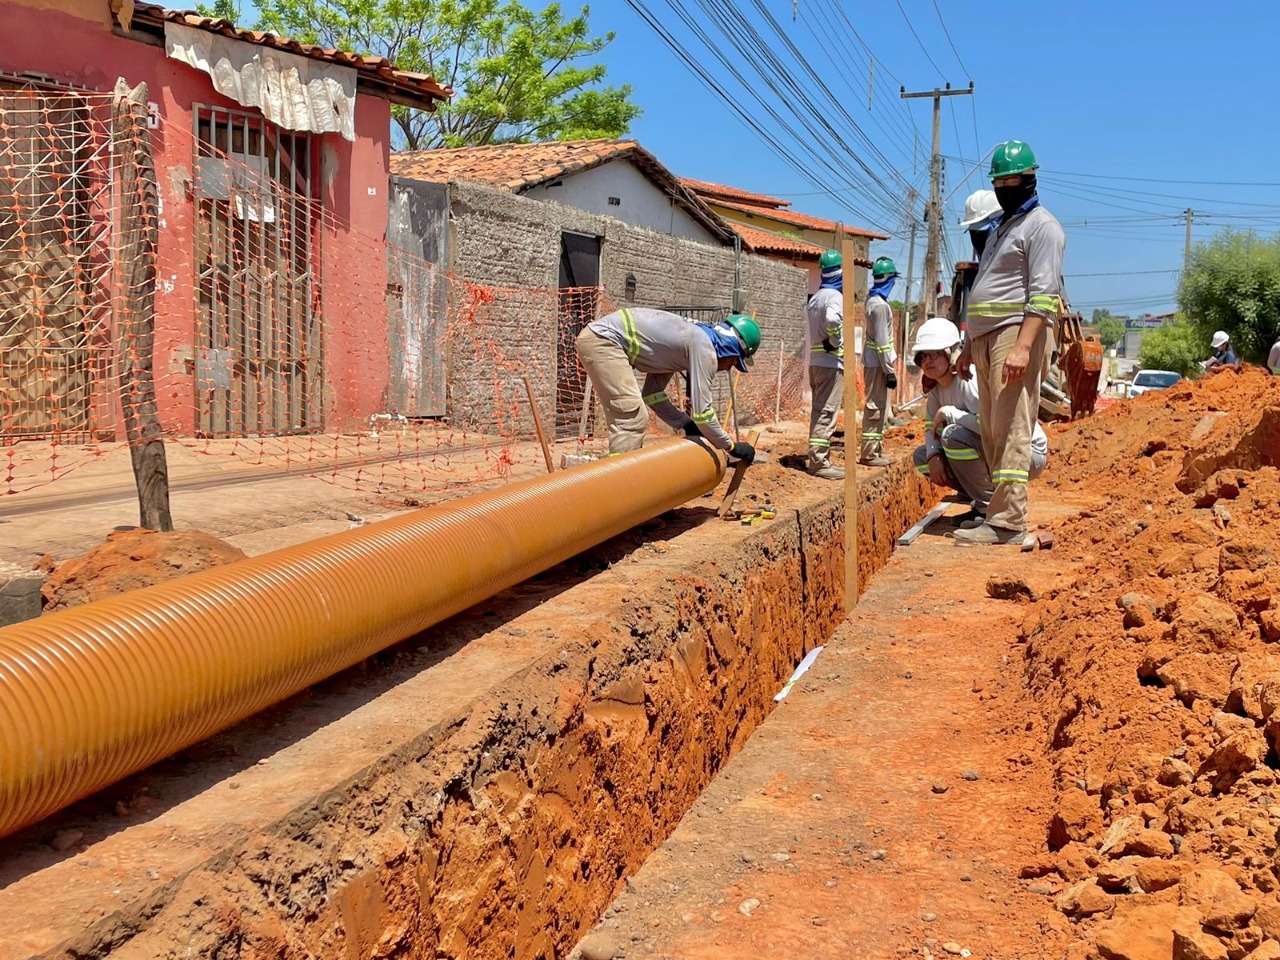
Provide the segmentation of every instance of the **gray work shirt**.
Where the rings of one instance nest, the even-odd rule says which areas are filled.
[[[897,359],[893,335],[893,315],[891,306],[882,296],[870,296],[866,302],[866,319],[865,338],[862,360],[863,366],[870,368],[880,367],[887,373],[892,373]]]
[[[692,418],[702,435],[720,450],[732,449],[733,441],[720,425],[714,406],[713,387],[718,368],[717,354],[709,334],[692,321],[672,313],[650,308],[635,308],[617,311],[589,324],[591,331],[622,348],[633,368],[646,374],[642,389],[644,402],[665,422],[676,429],[682,429],[691,419],[666,396],[665,388],[676,373],[688,372]]]
[[[1043,206],[1037,206],[1028,212],[1002,222],[987,242],[965,310],[966,336],[971,340],[1007,326],[1021,324],[1026,314],[1040,315],[1050,328],[1056,323],[1061,311],[1061,278],[1066,236],[1060,224]]]
[[[807,307],[808,327],[810,343],[810,366],[843,369],[843,293],[830,288],[820,288],[810,299]],[[824,338],[835,350],[827,350],[823,344]]]

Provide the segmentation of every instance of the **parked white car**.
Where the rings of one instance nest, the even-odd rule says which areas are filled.
[[[1125,396],[1129,399],[1151,390],[1167,389],[1183,379],[1181,374],[1172,371],[1156,370],[1142,370],[1135,375],[1128,385]]]

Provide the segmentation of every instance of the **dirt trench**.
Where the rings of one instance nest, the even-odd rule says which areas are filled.
[[[600,573],[530,606],[519,588],[446,625],[427,647],[390,655],[421,666],[377,687],[381,697],[401,696],[396,717],[376,716],[381,699],[371,696],[352,715],[313,721],[306,762],[252,743],[260,733],[296,724],[289,704],[108,793],[124,824],[98,833],[86,824],[98,811],[93,802],[19,838],[0,864],[0,915],[22,921],[0,947],[0,957],[491,958],[563,957],[768,713],[773,695],[805,652],[828,637],[842,619],[843,509],[831,489],[802,478],[809,493],[767,526],[749,530],[707,518],[712,498],[675,513],[703,518],[672,539],[641,538]],[[896,537],[931,505],[937,493],[903,462],[864,483],[859,565],[863,581],[888,560]],[[345,683],[388,667],[386,658],[339,677],[298,699],[309,709]],[[795,473],[773,466],[761,470],[762,499],[798,485]],[[529,660],[489,686],[468,687],[508,653]],[[49,856],[48,841],[87,831],[62,857]]]

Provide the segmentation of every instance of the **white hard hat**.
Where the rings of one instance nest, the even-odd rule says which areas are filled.
[[[961,343],[961,335],[955,324],[943,317],[934,317],[927,320],[917,329],[914,343],[911,351],[913,355],[926,351],[947,350]]]
[[[960,226],[969,227],[974,226],[1001,212],[1001,208],[994,191],[983,189],[974,192],[966,199],[963,218]]]
[[[1212,335],[1211,345],[1213,349],[1218,349],[1225,345],[1229,342],[1229,335],[1224,331],[1219,330]]]

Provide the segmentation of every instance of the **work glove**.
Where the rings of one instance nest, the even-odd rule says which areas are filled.
[[[897,389],[898,384],[895,372],[889,372],[886,376],[886,383],[889,389]]]
[[[749,465],[754,461],[755,453],[755,449],[751,444],[741,441],[734,444],[729,453],[732,458],[743,461]]]
[[[702,438],[702,434],[696,423],[689,419],[683,426],[683,430],[686,435],[691,438],[698,439]]]

